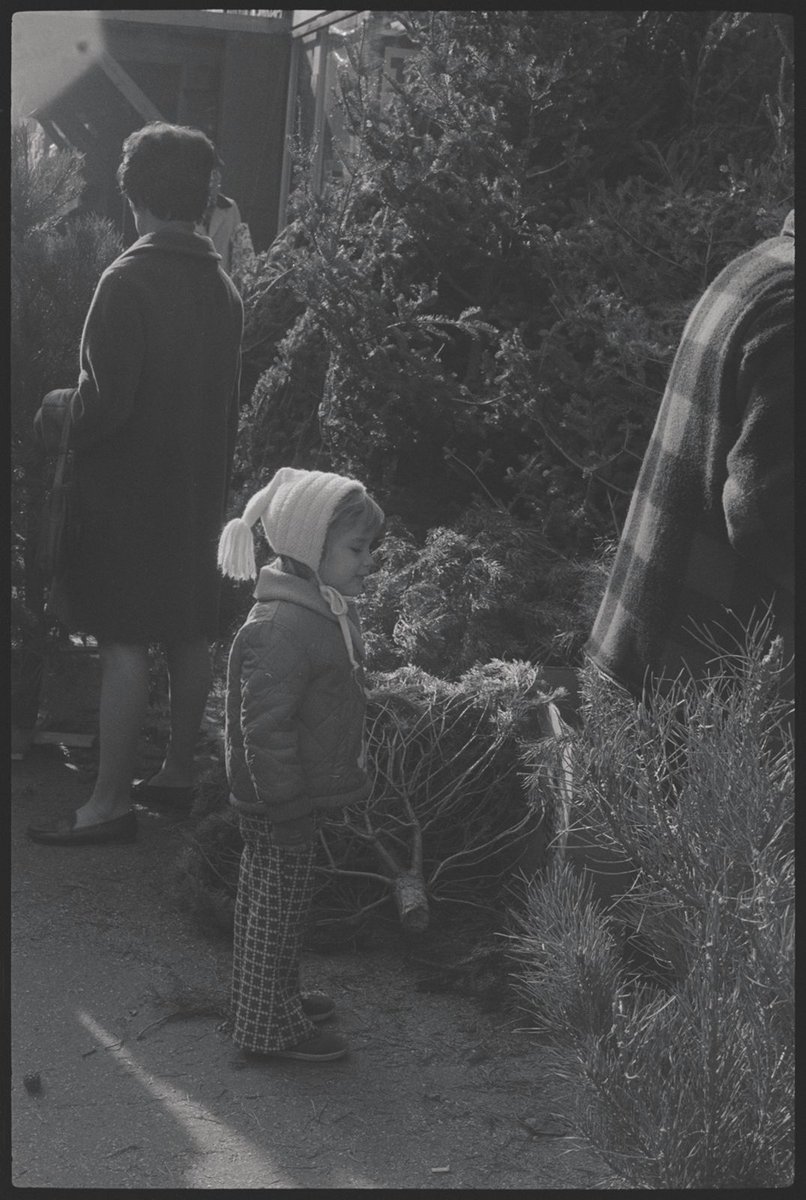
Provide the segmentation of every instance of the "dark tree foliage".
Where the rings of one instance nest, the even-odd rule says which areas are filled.
[[[419,539],[436,526],[454,527],[478,499],[527,526],[570,561],[595,557],[604,541],[617,538],[682,327],[701,290],[734,255],[779,230],[793,197],[792,60],[789,18],[762,13],[603,11],[422,11],[394,13],[415,49],[390,103],[378,104],[377,76],[355,46],[341,81],[341,106],[353,138],[343,173],[316,196],[301,165],[290,227],[260,261],[245,303],[260,348],[250,354],[259,380],[245,417],[238,476],[247,490],[282,463],[342,470],[362,478]]]
[[[13,128],[11,150],[11,420],[12,459],[11,526],[13,685],[14,719],[22,727],[30,727],[36,719],[43,658],[50,628],[44,609],[46,583],[36,565],[36,539],[40,508],[54,466],[33,437],[33,418],[43,396],[49,390],[73,385],[78,378],[80,336],[89,303],[101,272],[119,252],[119,242],[112,223],[95,215],[75,216],[72,211],[84,188],[80,154],[49,149],[24,121]]]

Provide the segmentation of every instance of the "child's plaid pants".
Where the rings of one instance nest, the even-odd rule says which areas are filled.
[[[244,840],[235,910],[231,1003],[234,1041],[239,1047],[261,1053],[285,1049],[313,1035],[315,1027],[302,1011],[299,974],[301,944],[310,913],[314,883],[314,843],[299,850],[284,849],[273,841],[267,818],[241,813],[240,828]]]

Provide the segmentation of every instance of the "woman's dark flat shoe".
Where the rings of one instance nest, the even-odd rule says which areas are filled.
[[[28,837],[35,842],[52,845],[94,845],[118,843],[122,844],[134,842],[137,836],[137,823],[135,813],[131,810],[120,817],[107,821],[85,826],[75,827],[75,813],[51,826],[29,826],[27,830]]]
[[[186,812],[191,808],[194,796],[194,788],[190,786],[182,787],[170,787],[151,784],[148,780],[138,780],[131,785],[130,794],[132,800],[148,807],[165,811]]]

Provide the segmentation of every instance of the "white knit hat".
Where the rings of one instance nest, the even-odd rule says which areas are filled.
[[[332,473],[283,467],[278,470],[268,485],[250,499],[241,517],[231,520],[222,532],[218,550],[218,564],[224,574],[236,579],[254,579],[256,575],[252,527],[260,517],[269,544],[276,554],[289,556],[318,572],[327,532],[336,507],[345,496],[352,492],[365,493],[364,485],[354,479]]]

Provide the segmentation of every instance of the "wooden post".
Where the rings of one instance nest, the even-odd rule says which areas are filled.
[[[278,207],[277,229],[278,235],[287,225],[287,205],[290,189],[293,161],[291,148],[296,124],[297,93],[299,74],[299,58],[303,50],[301,41],[295,39],[291,45],[290,54],[288,92],[287,96],[282,161]]]
[[[325,114],[325,105],[327,81],[327,58],[329,46],[329,35],[327,27],[321,27],[317,33],[317,65],[314,128],[313,134],[315,151],[312,166],[312,187],[316,194],[321,193],[324,175]]]

